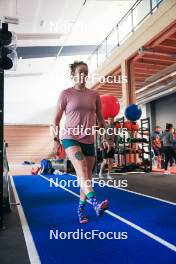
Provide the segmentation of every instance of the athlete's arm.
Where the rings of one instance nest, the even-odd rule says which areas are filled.
[[[55,133],[53,137],[53,138],[57,138],[59,140],[60,123],[63,113],[63,110],[57,108],[53,124],[53,131],[55,131]]]
[[[53,131],[54,147],[54,148],[55,153],[60,145],[59,130],[60,132],[60,122],[64,111],[66,106],[66,100],[65,95],[63,90],[60,95],[57,103],[56,112],[53,122]]]

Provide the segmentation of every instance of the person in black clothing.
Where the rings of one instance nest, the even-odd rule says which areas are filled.
[[[170,173],[167,171],[169,160],[170,160],[174,159],[176,163],[176,153],[173,146],[173,125],[171,124],[166,124],[166,128],[165,132],[164,132],[162,137],[163,145],[163,150],[165,157],[165,161],[164,166],[165,172],[163,173],[168,174]]]

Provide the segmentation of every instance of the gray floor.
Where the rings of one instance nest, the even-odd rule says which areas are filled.
[[[17,206],[12,206],[12,212],[4,215],[4,225],[6,226],[6,230],[0,231],[0,263],[3,264],[10,264],[14,263],[25,264],[30,264],[30,263],[25,242],[22,229],[21,227],[20,220],[18,215]],[[13,194],[11,194],[11,198],[12,202],[14,202],[14,198]]]
[[[0,264],[11,264],[15,262],[22,264],[30,264],[29,260],[25,242],[20,222],[16,206],[13,206],[10,214],[6,215],[4,221],[7,228],[5,231],[0,231]],[[176,202],[176,175],[163,175],[155,173],[148,173],[142,174],[129,174],[113,175],[113,177],[119,184],[119,180],[127,180],[128,185],[127,189],[137,192],[153,196],[159,198],[167,200],[172,202]],[[12,200],[14,201],[13,195]]]
[[[116,180],[117,184],[119,184],[118,180],[127,180],[128,187],[124,189],[126,189],[140,193],[152,196],[172,202],[176,202],[176,175],[167,175],[155,173],[141,173],[137,174],[129,173],[127,174],[112,174],[113,179]],[[105,180],[106,178],[106,174],[104,174]]]

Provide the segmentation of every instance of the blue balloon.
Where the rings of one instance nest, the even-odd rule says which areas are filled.
[[[138,105],[134,104],[129,104],[131,105],[128,105],[125,111],[125,115],[128,120],[133,121],[138,121],[136,120],[140,119],[141,115],[142,115],[142,111],[140,107]]]

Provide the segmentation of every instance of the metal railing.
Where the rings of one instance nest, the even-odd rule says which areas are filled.
[[[103,41],[92,53],[88,59],[88,63],[90,72],[92,72],[109,56],[110,56],[115,47],[117,47],[121,45],[139,26],[145,19],[155,11],[164,0],[137,0],[135,3],[123,17]]]

